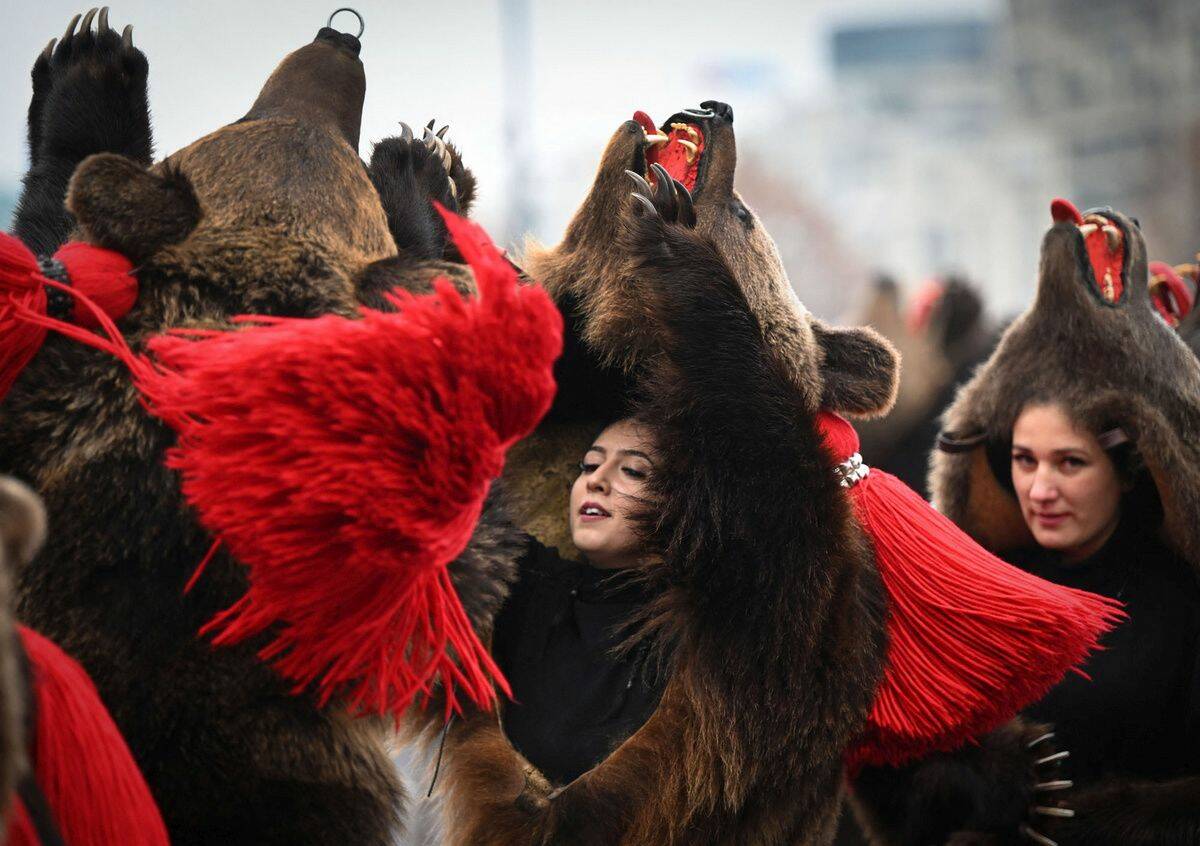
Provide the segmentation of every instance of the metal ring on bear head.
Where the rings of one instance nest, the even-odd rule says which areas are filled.
[[[333,28],[333,21],[336,16],[343,12],[349,12],[357,18],[359,23],[359,30],[356,37],[360,39],[365,31],[365,21],[362,15],[356,10],[350,7],[342,7],[335,10],[329,17],[326,27]]]

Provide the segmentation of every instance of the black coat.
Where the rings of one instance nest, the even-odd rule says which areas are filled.
[[[1114,776],[1159,780],[1200,773],[1200,591],[1189,567],[1158,540],[1125,521],[1098,553],[1076,565],[1063,565],[1059,556],[1043,550],[1013,557],[1021,568],[1055,583],[1112,597],[1124,603],[1129,619],[1103,638],[1104,649],[1093,654],[1082,669],[1090,678],[1072,672],[1025,713],[1056,728],[1058,746],[1071,752],[1068,772],[1081,785]]]
[[[1072,819],[1050,818],[1033,813],[1032,824],[1060,846],[1161,846],[1200,842],[1200,592],[1190,567],[1132,519],[1126,519],[1100,551],[1079,564],[1065,565],[1058,554],[1040,548],[1009,556],[1013,563],[1048,581],[1113,597],[1124,603],[1129,619],[1110,632],[1081,669],[1085,675],[1071,672],[1023,715],[1054,727],[1053,745],[1025,746],[1032,735],[1042,734],[1035,724],[1014,723],[952,753],[939,753],[905,767],[866,769],[855,782],[855,794],[880,842],[892,846],[942,844],[956,831],[985,832],[1000,844],[1029,842],[1018,834],[1018,826],[1029,818],[1031,807],[1063,801],[1077,813]],[[1058,750],[1069,751],[1069,758],[1036,771],[1036,780],[1068,779],[1075,784],[1069,791],[1029,794],[1032,760]]]
[[[650,598],[644,585],[628,571],[603,570],[562,559],[556,551],[531,540],[529,553],[520,561],[519,579],[496,622],[492,652],[513,688],[513,699],[503,707],[502,722],[507,737],[525,757],[555,783],[566,784],[602,760],[646,721],[657,705],[668,676],[645,639],[624,650],[620,649],[632,632],[628,623]]]

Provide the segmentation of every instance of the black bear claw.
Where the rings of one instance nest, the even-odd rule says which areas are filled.
[[[76,27],[81,18],[81,14],[76,14],[70,21],[65,32],[61,40],[64,43],[69,41],[74,36]]]
[[[655,163],[650,167],[656,181],[653,187],[640,175],[632,171],[626,171],[627,175],[635,182],[635,189],[632,195],[639,204],[633,208],[635,213],[642,214],[644,209],[656,217],[660,217],[668,222],[690,227],[696,226],[696,217],[690,193],[684,185],[671,177],[667,170],[659,164]]]

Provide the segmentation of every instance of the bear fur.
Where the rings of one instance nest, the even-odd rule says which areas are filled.
[[[1162,502],[1164,541],[1200,571],[1200,526],[1193,516],[1200,512],[1200,365],[1182,340],[1156,314],[1149,301],[1147,261],[1144,240],[1135,222],[1116,212],[1112,216],[1124,234],[1126,283],[1117,304],[1101,303],[1085,276],[1086,261],[1076,230],[1069,221],[1056,223],[1043,239],[1038,288],[1034,304],[1007,329],[994,353],[961,390],[943,416],[943,432],[956,441],[980,441],[973,449],[935,452],[930,477],[935,506],[988,548],[1001,554],[1031,542],[1011,486],[993,470],[997,454],[1008,464],[1010,432],[1021,409],[1031,397],[1056,397],[1095,427],[1121,426],[1147,464]]]
[[[143,53],[134,46],[132,25],[119,34],[108,25],[108,9],[88,11],[81,24],[80,15],[74,15],[63,36],[50,41],[35,62],[31,75],[33,92],[28,112],[28,148],[30,165],[14,217],[13,232],[36,254],[50,255],[69,235],[73,222],[63,203],[68,182],[78,163],[92,153],[115,152],[147,167],[152,163],[153,143],[147,94],[148,63]]]
[[[107,7],[73,17],[64,35],[51,41],[36,60],[31,74],[33,91],[28,112],[28,144],[30,163],[14,217],[13,231],[35,254],[50,255],[74,232],[75,221],[65,202],[68,182],[78,165],[92,153],[116,153],[149,168],[153,160],[153,138],[147,91],[149,64],[144,54],[134,46],[132,24],[118,34],[109,26]],[[427,200],[432,199],[461,214],[468,215],[475,195],[475,179],[453,144],[444,141],[445,128],[434,137],[433,120],[418,144],[410,132],[375,143],[367,170],[382,203],[397,250],[396,255],[367,269],[357,280],[361,299],[376,308],[387,307],[381,294],[401,283],[422,292],[438,274],[450,277],[460,289],[471,289],[471,279],[448,238],[443,221]],[[286,85],[268,86],[245,120],[272,110],[286,110],[287,98],[298,98],[304,109],[345,109],[362,100],[362,90],[328,91],[323,104],[314,99],[322,80],[307,77],[299,67]],[[136,225],[143,231],[160,216],[179,213],[173,203],[150,206]],[[331,119],[343,121],[347,140],[357,150],[360,117],[348,114]],[[133,246],[140,249],[147,240],[145,233]],[[325,29],[327,38],[342,37],[340,33]],[[164,221],[162,226],[180,228],[177,222]],[[414,259],[422,263],[414,273]]]
[[[659,504],[646,541],[659,560],[642,573],[661,595],[646,624],[674,642],[667,686],[651,718],[601,763],[569,785],[553,786],[512,748],[494,714],[470,713],[447,729],[439,781],[446,844],[819,844],[831,841],[841,805],[842,754],[862,729],[883,668],[883,592],[868,543],[834,477],[813,417],[822,405],[868,415],[885,410],[895,393],[896,358],[891,346],[870,330],[838,330],[815,321],[796,300],[769,235],[732,189],[736,155],[731,109],[706,102],[706,118],[692,112],[677,119],[703,123],[708,161],[693,199],[682,186],[653,192],[653,214],[628,197],[637,188],[624,171],[645,172],[646,138],[636,120],[619,126],[603,156],[595,182],[559,246],[526,255],[525,269],[556,298],[568,327],[555,406],[538,431],[512,451],[497,493],[520,528],[562,552],[569,550],[565,503],[577,460],[602,424],[618,414],[635,413],[662,434],[653,486]],[[442,726],[432,711],[412,718],[409,731],[435,741]],[[476,620],[487,636],[491,619]]]
[[[5,400],[0,422],[0,467],[37,489],[56,528],[36,562],[23,570],[18,585],[20,617],[64,646],[90,673],[150,784],[175,844],[391,844],[401,829],[402,792],[388,754],[389,726],[371,719],[352,720],[335,702],[321,709],[307,692],[295,694],[256,655],[257,643],[215,649],[196,634],[202,625],[241,596],[247,586],[241,566],[219,550],[192,591],[183,587],[213,542],[197,524],[163,458],[174,436],[145,412],[123,364],[64,337],[50,337]],[[125,254],[137,263],[140,299],[118,327],[135,351],[152,335],[177,327],[229,328],[232,316],[249,313],[301,317],[332,313],[351,316],[395,286],[425,291],[437,275],[450,275],[464,288],[473,284],[465,267],[443,260],[429,199],[460,208],[444,162],[449,155],[457,186],[472,184],[454,150],[405,136],[386,142],[387,156],[364,166],[356,151],[365,78],[357,39],[327,29],[280,63],[246,116],[150,166],[147,156],[130,157],[126,142],[150,135],[144,100],[145,75],[127,74],[132,45],[86,26],[37,61],[50,61],[49,89],[35,88],[30,140],[40,152],[22,199],[23,232],[47,252],[66,234]],[[67,229],[56,219],[42,229],[35,220],[56,204],[57,176],[73,167],[66,193]],[[431,222],[400,234],[421,243],[409,254],[388,221],[392,218]],[[124,140],[86,134],[110,118],[126,135]],[[51,166],[46,150],[67,150]],[[97,143],[72,144],[79,132]],[[124,87],[100,84],[112,78],[125,80]]]
[[[1018,825],[1026,819],[1043,828],[1040,819],[1032,819],[1032,810],[1040,797],[1034,787],[1062,775],[1051,762],[1039,768],[1037,761],[1056,754],[1045,725],[1018,718],[954,752],[937,753],[907,766],[867,768],[856,777],[849,792],[851,809],[863,831],[869,834],[871,843],[892,846],[922,846],[945,843],[1002,846],[1022,842]]]
[[[598,422],[611,418],[636,380],[638,366],[657,351],[656,329],[642,320],[633,258],[611,249],[631,185],[624,171],[645,172],[645,134],[635,119],[620,125],[604,150],[594,183],[557,246],[550,249],[531,243],[521,261],[526,273],[549,291],[559,305],[567,327],[563,358],[556,369],[560,392],[544,426],[510,452],[508,478],[521,478],[521,484],[507,486],[509,505],[519,526],[559,552],[574,558],[561,500],[573,479],[578,459],[596,432]],[[767,341],[767,352],[787,371],[792,382],[808,393],[807,401],[854,416],[873,417],[889,410],[898,390],[898,357],[892,345],[873,330],[833,328],[814,318],[799,301],[771,237],[734,188],[737,155],[731,108],[708,100],[716,112],[703,121],[707,137],[701,188],[694,198],[698,232],[714,241],[743,290]]]

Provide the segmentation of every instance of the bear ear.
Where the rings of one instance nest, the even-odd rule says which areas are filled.
[[[162,173],[153,172],[127,157],[110,153],[89,156],[77,167],[68,187],[66,205],[75,217],[88,241],[123,254],[137,265],[163,247],[183,240],[192,232],[202,216],[199,202],[188,179],[176,168],[164,164]]]
[[[879,416],[890,410],[895,401],[898,388],[899,354],[891,343],[876,331],[868,328],[840,328],[828,326],[814,319],[811,323],[816,340],[823,353],[820,371],[823,378],[822,406],[830,410],[861,417]]]
[[[25,485],[9,477],[0,476],[0,557],[0,565],[6,565],[9,570],[15,570],[29,562],[40,548],[45,538],[46,528],[46,516],[41,500]]]

